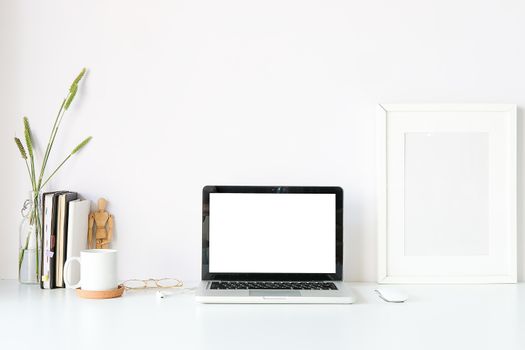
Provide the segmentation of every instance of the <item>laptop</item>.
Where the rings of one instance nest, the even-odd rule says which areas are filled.
[[[202,303],[332,303],[345,304],[354,302],[355,298],[350,288],[342,284],[343,268],[343,190],[339,187],[246,186],[205,186],[203,190],[202,239],[202,281],[195,300]]]

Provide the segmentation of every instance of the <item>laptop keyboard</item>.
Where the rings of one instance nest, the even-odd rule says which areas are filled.
[[[289,282],[273,281],[221,281],[219,282],[212,282],[210,289],[225,289],[229,290],[246,289],[264,289],[307,290],[337,290],[337,288],[333,282],[300,282],[293,281]]]

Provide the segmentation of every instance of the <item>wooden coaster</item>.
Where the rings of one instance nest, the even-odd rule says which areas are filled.
[[[77,288],[76,291],[77,296],[88,299],[107,299],[120,297],[123,295],[124,289],[125,289],[123,285],[119,285],[117,289],[104,291],[94,291],[82,290],[81,288]]]

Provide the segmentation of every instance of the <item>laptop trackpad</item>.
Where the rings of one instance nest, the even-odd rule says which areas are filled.
[[[302,296],[301,295],[300,291],[289,290],[274,290],[270,291],[266,290],[250,290],[249,293],[250,296],[274,297],[298,296]]]

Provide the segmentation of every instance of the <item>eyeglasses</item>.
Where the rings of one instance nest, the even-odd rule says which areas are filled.
[[[126,290],[133,290],[151,288],[177,288],[183,286],[183,281],[176,279],[172,278],[152,279],[145,279],[147,280],[134,279],[130,279],[123,282],[122,284]]]

